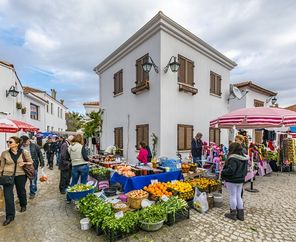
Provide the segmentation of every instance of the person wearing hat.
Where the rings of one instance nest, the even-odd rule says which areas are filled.
[[[59,166],[60,172],[60,176],[59,189],[61,194],[65,194],[66,192],[66,188],[69,186],[71,177],[71,160],[70,155],[68,149],[70,145],[70,144],[74,137],[71,134],[67,139],[63,139],[62,142],[60,150],[61,156]]]
[[[24,135],[20,137],[22,146],[23,149],[28,151],[30,154],[33,161],[34,171],[35,169],[33,180],[30,180],[30,192],[29,197],[30,199],[34,199],[37,191],[38,173],[38,170],[39,164],[42,169],[44,166],[44,161],[42,153],[40,149],[36,144],[31,142],[29,138],[29,137]]]

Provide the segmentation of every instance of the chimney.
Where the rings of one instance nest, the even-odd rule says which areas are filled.
[[[60,99],[60,102],[63,106],[64,104],[64,99]]]
[[[51,89],[51,97],[54,99],[56,99],[56,90],[55,89]]]

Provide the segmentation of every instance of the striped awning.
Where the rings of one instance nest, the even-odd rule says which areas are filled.
[[[7,119],[0,119],[0,132],[11,133],[15,133],[19,131],[30,132],[36,132],[40,129],[29,124],[19,120]]]
[[[285,109],[278,108],[260,107],[250,108],[239,109],[224,115],[214,120],[210,121],[210,126],[220,128],[234,128],[232,127],[249,129],[256,128],[270,128],[275,127],[273,128],[285,126],[287,127],[296,125],[296,112]]]

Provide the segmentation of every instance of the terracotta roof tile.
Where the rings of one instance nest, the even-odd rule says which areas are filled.
[[[89,105],[98,106],[101,104],[97,101],[92,101],[94,102],[86,102],[82,104],[84,105]]]

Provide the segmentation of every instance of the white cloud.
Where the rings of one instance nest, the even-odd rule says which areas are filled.
[[[44,52],[48,52],[58,48],[59,46],[59,42],[51,38],[44,33],[32,29],[28,29],[25,34],[25,45],[33,50],[33,51],[37,49],[41,52],[44,51]]]

